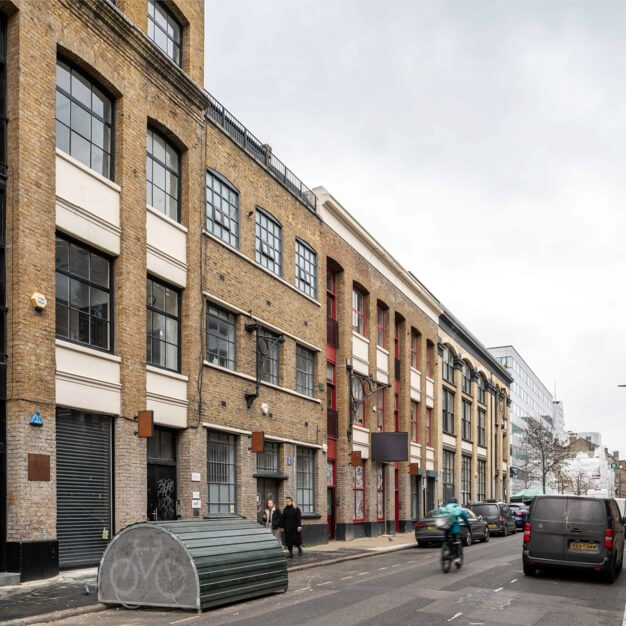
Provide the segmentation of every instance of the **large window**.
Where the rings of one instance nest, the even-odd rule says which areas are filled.
[[[444,346],[443,350],[442,361],[442,376],[444,380],[454,385],[454,357],[451,351],[448,346]]]
[[[376,511],[377,521],[384,521],[385,517],[385,507],[384,503],[385,497],[384,464],[377,464],[376,468],[377,486],[377,499],[376,503],[377,507]]]
[[[382,348],[386,348],[386,343],[385,339],[387,323],[387,310],[382,303],[377,303],[377,346]]]
[[[234,435],[212,430],[207,430],[207,470],[208,492],[207,502],[208,506],[208,513],[235,513],[236,509],[236,439]]]
[[[411,329],[411,367],[417,370],[420,370],[420,355],[419,353],[420,335],[415,329]]]
[[[471,457],[463,455],[462,457],[461,480],[461,505],[466,506],[471,500]]]
[[[366,331],[365,318],[365,297],[362,291],[355,287],[354,286],[352,293],[352,324],[353,330],[362,335],[364,335]]]
[[[146,199],[147,204],[175,221],[180,221],[179,215],[180,195],[180,163],[179,155],[176,149],[154,130],[148,129],[147,133],[146,188],[147,192]]]
[[[486,446],[485,422],[486,424],[486,412],[482,409],[479,408],[478,411],[477,437],[478,439],[477,443],[481,446]]]
[[[486,461],[479,459],[478,462],[478,484],[477,501],[484,501],[486,497]]]
[[[444,433],[454,435],[454,393],[444,388],[442,396],[442,428]]]
[[[454,470],[455,452],[443,449],[443,465],[442,469],[443,489],[443,497],[444,503],[448,503],[454,495]]]
[[[257,472],[272,473],[279,473],[279,455],[280,443],[265,440],[264,445],[264,449],[262,453],[257,453]]]
[[[80,162],[107,178],[112,179],[112,136],[113,100],[83,74],[63,61],[58,60],[56,71],[56,146]]]
[[[295,252],[295,283],[297,288],[304,293],[314,299],[317,299],[317,256],[314,250],[301,240],[296,239]]]
[[[267,213],[257,207],[256,216],[256,262],[278,276],[282,276],[282,228],[280,224]]]
[[[410,415],[411,423],[411,441],[417,443],[418,441],[418,408],[419,406],[417,402],[411,400],[411,417]]]
[[[462,403],[462,438],[467,441],[471,441],[472,437],[471,420],[471,412],[472,406],[470,402],[463,400]]]
[[[358,376],[352,376],[352,396],[355,406],[354,423],[359,425],[364,426],[364,413],[365,403],[363,402],[364,394],[362,382]]]
[[[426,425],[425,423],[426,429],[426,446],[431,447],[432,445],[432,408],[427,408],[426,411]]]
[[[311,351],[299,345],[296,348],[296,391],[307,396],[313,397],[314,393],[314,353]]]
[[[463,362],[461,371],[462,383],[462,388],[463,392],[467,394],[471,394],[471,372],[470,368],[466,362]]]
[[[477,378],[477,389],[478,401],[481,403],[485,404],[485,383],[484,379],[481,374]]]
[[[179,372],[180,340],[180,291],[155,279],[148,277],[147,282],[147,364]]]
[[[353,467],[353,483],[354,505],[353,521],[365,521],[365,469],[363,464]]]
[[[105,350],[112,350],[111,263],[108,258],[86,246],[57,235],[56,240],[56,333],[57,337],[81,343]]]
[[[377,394],[376,408],[377,424],[377,429],[380,433],[384,431],[385,413],[385,406],[386,398],[385,389],[381,389]]]
[[[419,509],[420,491],[419,487],[420,483],[420,477],[412,475],[410,477],[410,486],[411,508],[411,519],[416,522],[419,518]]]
[[[163,52],[179,66],[182,65],[181,59],[182,37],[182,27],[165,5],[161,0],[149,0],[148,5],[148,36]]]
[[[278,386],[280,382],[279,373],[279,363],[280,343],[277,335],[268,330],[260,327],[257,332],[257,366],[259,370],[261,380]]]
[[[233,314],[207,302],[207,361],[213,364],[233,370],[236,368],[236,319]]]
[[[240,219],[239,196],[237,191],[221,177],[207,169],[206,178],[206,230],[234,248],[239,248],[239,225]]]
[[[309,448],[298,447],[296,451],[296,472],[297,476],[296,497],[296,501],[298,505],[303,513],[313,513],[315,508],[315,455],[313,450]]]
[[[434,345],[431,341],[427,341],[426,356],[427,360],[426,365],[426,373],[427,377],[433,379],[434,377]]]

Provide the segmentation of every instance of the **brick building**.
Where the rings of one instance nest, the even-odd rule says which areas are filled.
[[[438,396],[438,371],[436,366],[437,324],[441,309],[435,298],[408,272],[323,188],[315,188],[319,212],[323,220],[322,243],[327,290],[326,311],[327,323],[328,502],[330,535],[342,539],[408,529],[411,520],[433,506],[437,498],[439,431],[437,426]],[[370,440],[373,432],[408,432],[409,458],[406,462],[378,463],[372,460]],[[354,452],[361,454],[352,464]]]
[[[320,229],[313,196],[274,155],[200,87],[203,79],[203,1],[165,2],[154,0],[65,0],[38,2],[0,1],[0,103],[8,108],[0,126],[0,206],[3,223],[6,196],[6,283],[8,318],[0,317],[8,358],[2,358],[0,430],[0,570],[19,572],[23,580],[54,574],[60,568],[96,564],[113,533],[132,522],[235,512],[254,518],[268,492],[282,505],[285,494],[293,494],[305,513],[309,541],[325,540],[325,527],[318,522],[325,507],[323,444],[326,438],[320,351],[324,346],[317,280]],[[135,417],[144,408],[154,412],[154,436],[138,438]],[[264,452],[251,453],[251,432],[265,432]],[[5,272],[3,239],[0,270]]]

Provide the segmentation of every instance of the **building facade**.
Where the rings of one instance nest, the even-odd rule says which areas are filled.
[[[508,371],[513,378],[510,389],[511,395],[510,413],[511,417],[510,456],[511,489],[513,493],[535,486],[525,469],[525,460],[522,448],[522,439],[526,426],[525,418],[532,417],[549,430],[561,441],[565,442],[567,437],[564,431],[564,414],[562,402],[555,402],[553,396],[512,345],[488,348],[491,353]]]
[[[508,501],[510,460],[509,455],[510,423],[509,417],[512,376],[464,326],[450,311],[444,308],[440,318],[440,336],[438,346],[441,363],[441,429],[440,452],[442,459],[441,499],[447,502],[452,495],[462,504],[490,499]]]

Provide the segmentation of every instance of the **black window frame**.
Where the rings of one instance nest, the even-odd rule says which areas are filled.
[[[455,386],[454,375],[454,356],[451,349],[447,346],[444,346],[442,358],[442,378],[447,382]]]
[[[69,100],[69,125],[58,118],[58,101],[55,107],[55,146],[68,155],[99,175],[114,182],[114,166],[115,104],[115,99],[110,92],[81,69],[77,68],[75,64],[60,56],[56,59],[55,98],[60,94]],[[89,114],[90,118],[90,137],[88,138],[78,131],[76,127],[72,128],[72,105],[76,106]],[[74,73],[81,79],[89,83],[91,102],[90,107],[72,94],[72,77]],[[89,165],[79,158],[76,153],[72,154],[72,133],[78,135],[90,145]],[[104,136],[104,129],[108,129],[109,135],[109,152],[105,151],[105,146],[100,146],[92,141],[93,137],[93,119],[103,124],[103,138]],[[93,91],[95,87],[106,100],[110,107],[110,120],[94,111],[93,104]],[[93,167],[93,150],[94,146],[108,156],[108,172],[99,171]],[[70,91],[59,85],[59,75],[58,68],[59,64],[65,65],[70,75]],[[58,124],[68,129],[68,151],[59,145]]]
[[[114,265],[112,257],[94,247],[58,231],[55,237],[55,256],[56,258],[56,243],[59,239],[65,241],[68,246],[68,270],[63,270],[58,267],[55,259],[55,336],[61,340],[104,352],[113,353],[115,344],[114,339],[115,306],[114,299]],[[72,338],[70,329],[71,323],[71,283],[72,279],[85,284],[89,287],[90,301],[92,288],[107,292],[109,297],[108,304],[109,308],[108,327],[108,347],[104,348],[96,344],[82,341]],[[71,270],[71,246],[77,246],[90,254],[90,269],[91,267],[91,255],[96,255],[108,263],[108,280],[109,286],[105,288],[101,284],[74,273]],[[68,303],[67,307],[68,313],[68,337],[58,334],[58,310],[60,305],[58,299],[58,282],[56,277],[57,273],[68,277]],[[91,318],[96,316],[88,315],[90,320],[89,333],[91,339]]]
[[[309,397],[314,397],[315,387],[314,389],[315,363],[315,352],[304,346],[297,344],[296,347],[296,392]],[[310,363],[311,368],[309,372],[298,367],[299,359],[303,359],[308,363]],[[299,375],[301,375],[310,380],[310,388],[304,387],[298,383]]]
[[[211,429],[207,429],[207,514],[235,514],[237,509],[237,437],[231,433]],[[217,501],[211,501],[211,485],[226,486],[233,497],[232,501],[223,502],[220,495]],[[212,447],[216,450],[218,445],[222,448],[222,454],[225,449],[227,457],[232,452],[232,459],[222,460],[218,458],[209,459]],[[219,473],[226,476],[227,480],[223,481],[215,480],[211,483],[211,478],[217,476],[215,469],[219,467]],[[212,510],[212,506],[216,506],[218,510]],[[232,470],[232,481],[230,474]],[[222,509],[227,506],[227,510]]]
[[[237,315],[211,302],[207,302],[206,311],[206,360],[210,363],[236,372],[237,364]],[[218,363],[214,363],[214,358],[221,360],[225,358],[218,353],[210,352],[209,347],[210,343],[209,338],[210,335],[216,337],[219,342],[226,342],[227,346],[232,346],[232,359],[229,351],[225,359],[227,364]],[[221,322],[232,327],[233,338],[225,337],[217,333],[212,333],[210,328],[209,319],[212,315],[212,309],[223,316],[213,316]]]
[[[472,422],[471,417],[472,407],[472,403],[462,398],[462,412],[461,416],[462,434],[462,439],[471,443],[472,439]]]
[[[257,331],[256,351],[257,363],[257,373],[260,381],[273,385],[280,386],[280,344],[278,340],[279,335],[264,327],[259,327]],[[267,369],[266,368],[268,361],[276,363],[276,371],[275,380],[272,379],[273,377],[270,372],[270,379],[266,378]],[[265,342],[269,350],[267,354],[263,355],[260,349],[260,343],[264,340],[271,340]]]
[[[256,454],[256,470],[265,474],[269,473],[280,474],[280,443],[278,442],[265,439],[263,452]]]
[[[161,131],[149,125],[146,131],[146,204],[158,212],[178,223],[181,223],[182,184],[181,161],[181,153],[175,144],[167,139]],[[167,177],[168,173],[174,174],[177,178],[176,217],[172,217],[168,212],[167,197],[174,198],[167,190]],[[162,161],[158,158],[154,156],[154,135],[164,142],[166,154],[165,161]],[[165,170],[165,189],[154,184],[154,162]],[[154,205],[154,186],[165,194],[166,203],[163,210]],[[167,164],[167,148],[169,147],[176,153],[176,170]]]
[[[315,508],[316,483],[315,460],[316,455],[314,449],[305,447],[297,446],[296,449],[296,501],[302,513],[315,513]],[[311,469],[309,471],[301,471],[301,459],[307,458],[310,465],[305,470]],[[306,479],[309,486],[305,486],[301,485],[301,479]],[[304,497],[305,493],[309,493],[309,498]]]
[[[300,238],[296,238],[295,243],[295,285],[297,289],[314,300],[317,300],[318,286],[318,278],[317,253],[310,245]],[[308,272],[306,268],[307,263],[312,267],[313,272]],[[310,258],[306,258],[307,253]],[[304,263],[304,267],[300,264]],[[303,279],[302,275],[306,276]]]
[[[478,459],[477,462],[477,473],[478,477],[477,486],[477,501],[481,502],[485,500],[486,496],[486,460]]]
[[[478,402],[482,404],[486,404],[486,399],[485,394],[486,390],[485,385],[485,381],[482,375],[479,375],[477,379],[477,388],[478,392],[477,395]]]
[[[477,439],[477,444],[482,447],[486,447],[486,412],[484,409],[478,408]]]
[[[282,224],[273,216],[268,211],[257,206],[255,217],[255,255],[256,263],[268,271],[277,276],[282,277],[283,273],[283,249]],[[278,239],[278,249],[274,244],[270,245],[267,240],[261,237],[262,232],[271,233],[265,224],[263,224],[262,219],[268,224],[273,224],[275,231],[270,234],[275,240]],[[278,261],[274,256],[278,255]]]
[[[454,435],[454,409],[455,393],[445,388],[443,388],[442,399],[442,430],[444,434]]]
[[[210,168],[206,168],[205,185],[205,229],[212,235],[230,247],[239,250],[240,246],[240,197],[239,190],[223,176]],[[225,219],[223,208],[225,201],[229,209],[229,215]],[[225,198],[223,192],[224,188],[228,189],[229,197]],[[220,207],[216,203],[215,194],[219,195]],[[231,202],[231,194],[235,197],[236,203]],[[216,182],[220,185],[222,189],[216,190]],[[235,229],[231,228],[229,224],[235,224]],[[213,179],[209,186],[209,178]],[[211,194],[211,200],[208,199]]]
[[[182,348],[181,344],[182,330],[182,290],[175,286],[152,275],[148,274],[146,279],[148,288],[148,283],[150,281],[174,292],[177,296],[177,304],[178,316],[175,316],[167,311],[156,308],[153,304],[148,304],[148,289],[146,292],[146,309],[153,314],[163,315],[166,318],[177,320],[177,366],[175,369],[171,367],[167,367],[167,349],[165,352],[165,366],[153,362],[148,359],[148,350],[146,353],[146,364],[164,370],[180,373],[181,369],[181,364]],[[146,325],[146,340],[149,338],[154,340],[153,335],[149,334],[150,330],[147,320]],[[165,340],[157,338],[157,340],[164,344],[171,344],[167,339],[167,331]],[[164,327],[167,328],[167,321]]]
[[[462,391],[468,395],[471,395],[471,370],[468,364],[464,361],[461,369]]]
[[[472,459],[469,455],[462,454],[461,475],[461,502],[462,506],[467,506],[471,501],[471,463]]]
[[[442,469],[443,498],[444,504],[449,502],[454,495],[455,465],[455,452],[444,448],[443,450]]]
[[[148,37],[155,45],[164,54],[178,66],[182,68],[182,52],[184,32],[184,26],[161,0],[148,0],[148,24],[147,33]],[[173,56],[157,42],[155,36],[150,34],[151,24],[155,29],[157,28],[164,33],[168,41],[172,41],[178,50],[178,59]],[[157,23],[156,16],[156,12],[160,9],[165,16],[168,27],[170,20],[175,23],[179,30],[181,38],[177,41]],[[152,16],[150,12],[151,7],[154,7],[155,16]]]

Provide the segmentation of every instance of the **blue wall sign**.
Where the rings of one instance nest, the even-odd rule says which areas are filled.
[[[292,457],[291,456],[287,456],[287,466],[291,466],[293,461]]]
[[[35,411],[35,412],[32,416],[29,421],[30,426],[43,426],[44,423],[41,415],[39,411]]]

